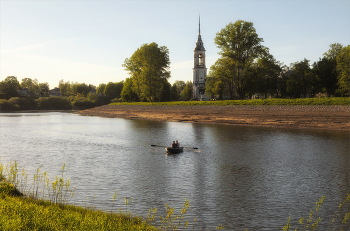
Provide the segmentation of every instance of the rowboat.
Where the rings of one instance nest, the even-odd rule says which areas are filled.
[[[176,148],[168,147],[164,149],[168,152],[166,153],[172,154],[176,154],[182,152],[183,152],[183,147]]]

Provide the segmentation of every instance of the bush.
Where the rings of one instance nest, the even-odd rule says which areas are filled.
[[[37,106],[41,109],[71,109],[72,107],[72,105],[68,98],[64,97],[42,97],[36,100]]]
[[[115,98],[110,101],[113,103],[119,103],[123,101],[122,98]]]
[[[14,105],[18,105],[18,108],[21,110],[35,109],[36,108],[36,104],[34,99],[23,97],[25,98],[14,97],[12,99],[11,97],[8,101]]]
[[[0,102],[0,110],[3,111],[1,110],[5,111],[9,111],[18,110],[19,108],[19,106],[17,105],[12,104],[12,103],[7,100],[1,99]]]
[[[88,99],[84,98],[78,98],[74,100],[72,104],[73,104],[74,107],[83,108],[85,109],[94,107],[96,106],[95,102],[89,101]]]

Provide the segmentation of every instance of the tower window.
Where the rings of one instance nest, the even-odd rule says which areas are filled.
[[[204,58],[202,54],[199,54],[199,65],[204,65]]]

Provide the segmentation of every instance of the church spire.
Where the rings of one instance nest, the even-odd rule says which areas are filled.
[[[199,36],[200,34],[200,14],[199,16]]]

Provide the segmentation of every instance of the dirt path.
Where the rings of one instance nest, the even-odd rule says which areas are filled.
[[[261,126],[295,128],[310,128],[336,130],[346,130],[350,131],[350,106],[258,106],[141,106],[119,105],[107,105],[85,110],[77,113],[88,116],[96,116],[116,118],[138,119],[143,120],[166,121],[188,122],[199,123],[212,123],[236,125]]]

